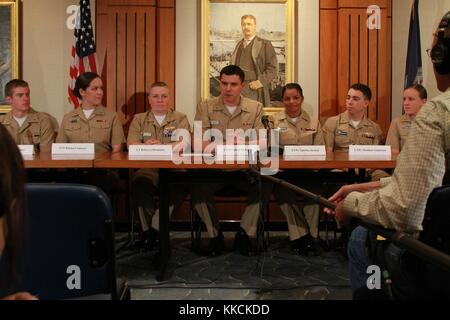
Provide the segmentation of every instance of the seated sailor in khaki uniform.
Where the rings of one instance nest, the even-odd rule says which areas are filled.
[[[123,129],[116,112],[112,112],[101,105],[103,94],[103,86],[101,78],[95,73],[87,72],[80,75],[75,82],[74,95],[82,100],[80,107],[64,116],[57,137],[56,142],[61,143],[95,143],[95,153],[106,152],[118,152],[122,151],[125,140]]]
[[[81,99],[80,107],[64,116],[56,140],[57,143],[95,143],[95,153],[108,152],[120,152],[123,150],[125,139],[122,125],[116,112],[110,111],[101,105],[103,96],[103,84],[101,78],[95,73],[91,72],[87,72],[82,74],[77,78],[73,92],[75,96]],[[103,189],[106,193],[110,194],[118,184],[119,180],[118,173],[112,170],[90,170],[83,173],[81,176],[77,175],[67,178],[66,180],[70,179],[74,182],[80,182],[95,185]]]
[[[254,131],[255,135],[245,137],[245,141],[235,133],[231,141],[226,141],[238,145],[244,144],[249,141],[257,141],[257,131],[264,128],[261,119],[264,113],[262,103],[243,97],[241,93],[244,87],[245,74],[243,70],[235,65],[230,65],[223,68],[220,73],[220,89],[222,94],[218,97],[209,99],[198,104],[195,119],[202,122],[203,139],[203,146],[207,147],[211,144],[225,144],[225,142],[213,140],[214,136],[208,136],[209,129],[216,129],[226,138],[228,129],[240,129]],[[224,249],[224,238],[221,231],[214,201],[214,193],[225,188],[237,189],[248,193],[247,205],[244,213],[241,218],[239,231],[236,233],[234,246],[242,255],[250,255],[253,251],[250,238],[256,238],[257,228],[259,217],[259,201],[258,184],[250,179],[234,178],[230,177],[227,182],[222,182],[194,185],[192,196],[195,209],[205,224],[210,237],[209,250],[209,255],[219,255]]]
[[[405,144],[413,121],[415,117],[427,100],[427,90],[421,85],[417,84],[405,89],[403,96],[403,107],[405,114],[396,118],[391,122],[385,144],[391,146],[391,151],[394,153],[399,153]],[[380,169],[372,171],[371,178],[372,181],[378,181],[382,178],[389,177],[393,170],[389,169],[384,170]]]
[[[346,100],[346,111],[336,116],[330,118],[324,123],[323,132],[326,145],[327,151],[331,152],[336,151],[348,151],[350,145],[377,145],[381,144],[383,137],[381,129],[379,125],[367,117],[366,112],[372,96],[370,88],[363,84],[358,83],[351,86],[348,92]]]
[[[390,145],[393,152],[400,152],[406,142],[411,126],[411,124],[415,117],[422,107],[427,101],[427,91],[422,85],[416,84],[404,90],[403,97],[403,108],[405,113],[403,115],[392,120],[388,133],[386,141],[386,145]]]
[[[271,117],[273,124],[273,128],[279,132],[279,136],[280,146],[291,145],[324,145],[324,141],[320,123],[317,118],[311,118],[309,114],[301,108],[304,100],[303,91],[300,85],[296,83],[288,83],[282,89],[282,93],[284,109]],[[291,241],[291,246],[295,253],[300,254],[316,253],[316,248],[313,244],[313,238],[317,238],[318,232],[319,205],[308,203],[302,208],[299,207],[296,195],[292,190],[278,186],[274,186],[273,191],[282,212],[286,217],[288,225],[289,237]],[[307,181],[294,181],[309,190],[316,188],[316,185]],[[264,182],[264,200],[268,201],[267,186],[271,189],[272,185]],[[294,177],[296,172],[290,172],[285,175],[280,174],[282,178],[287,179]]]
[[[151,85],[148,99],[151,110],[144,113],[136,114],[130,125],[127,141],[127,145],[138,144],[172,144],[177,145],[181,142],[175,142],[171,140],[176,129],[185,129],[190,131],[190,124],[185,114],[169,109],[170,97],[168,84],[162,82],[156,82]],[[142,241],[146,249],[152,250],[157,242],[159,235],[159,210],[156,206],[154,197],[158,190],[158,179],[159,177],[157,169],[139,169],[134,175],[132,181],[132,189],[133,205],[138,211],[143,233],[142,236]],[[180,205],[187,192],[187,188],[179,186],[171,186],[169,210],[170,214]],[[190,141],[188,141],[184,147],[190,146]]]
[[[53,125],[49,116],[44,113],[38,112],[31,108],[30,89],[28,83],[20,79],[13,79],[6,84],[5,89],[5,94],[6,100],[11,106],[11,111],[4,115],[0,115],[0,122],[5,126],[17,144],[30,144],[34,145],[35,151],[49,152],[51,149],[51,145],[54,141],[56,129]]]

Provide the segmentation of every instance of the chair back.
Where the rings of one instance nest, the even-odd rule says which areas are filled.
[[[433,190],[428,199],[425,211],[425,215],[423,223],[423,231],[420,236],[419,240],[442,252],[450,256],[450,214],[449,210],[450,202],[450,185],[446,185]],[[450,299],[450,274],[438,267],[424,262],[423,267],[421,281],[427,296],[434,298],[441,298]]]
[[[94,186],[71,184],[35,184],[31,183],[26,185],[27,197],[28,223],[27,255],[25,266],[25,279],[23,289],[28,291],[42,299],[75,299],[88,297],[94,299],[117,299],[116,288],[113,227],[113,211],[109,199],[102,190]]]

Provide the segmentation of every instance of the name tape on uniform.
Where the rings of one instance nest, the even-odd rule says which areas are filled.
[[[284,146],[284,156],[289,158],[290,157],[299,156],[303,157],[304,156],[326,156],[326,150],[324,145],[286,145],[288,146]]]
[[[33,156],[34,154],[34,145],[18,145],[18,147],[23,157],[24,156]]]
[[[53,143],[52,146],[52,155],[56,154],[57,155],[64,155],[69,154],[78,155],[95,154],[95,144],[93,143]]]
[[[156,145],[129,145],[129,156],[130,160],[135,159],[160,160],[172,160],[172,156],[173,152],[172,145]]]
[[[349,160],[360,159],[378,159],[391,160],[391,146],[375,145],[349,145]]]

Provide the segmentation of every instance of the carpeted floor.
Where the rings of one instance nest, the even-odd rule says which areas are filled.
[[[351,292],[348,279],[346,258],[340,253],[336,251],[322,249],[320,256],[311,256],[305,257],[294,255],[290,249],[287,234],[282,232],[271,234],[270,243],[267,251],[261,252],[258,256],[246,257],[231,250],[234,233],[225,233],[227,251],[217,257],[206,257],[192,251],[191,246],[190,233],[182,232],[171,232],[172,253],[169,266],[171,276],[165,282],[157,282],[155,278],[158,270],[154,263],[155,251],[146,252],[129,246],[117,252],[117,275],[125,280],[130,289],[132,300],[304,300],[351,300]],[[118,248],[123,244],[118,240]]]

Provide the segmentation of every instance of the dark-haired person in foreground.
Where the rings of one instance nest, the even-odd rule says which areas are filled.
[[[438,89],[444,93],[426,103],[417,115],[413,123],[406,143],[397,159],[397,165],[392,177],[381,179],[380,181],[344,186],[329,199],[337,204],[335,212],[336,217],[343,225],[348,223],[352,215],[367,222],[409,234],[413,237],[417,237],[421,230],[427,200],[432,190],[441,185],[446,170],[450,165],[450,29],[450,10],[442,19],[436,32],[433,36],[432,49],[430,55],[434,68],[434,72]],[[368,255],[367,243],[369,230],[358,226],[352,233],[348,247],[350,281],[355,298],[367,288],[367,267],[373,263],[372,257]],[[405,273],[400,263],[403,250],[390,243],[385,250],[385,261],[387,269],[392,273],[402,275],[398,278],[402,280]],[[401,296],[410,296],[417,292],[414,287],[417,283],[407,278],[397,283],[397,287]],[[328,214],[332,212],[327,209]]]
[[[1,265],[0,292],[10,292],[14,286],[20,283],[20,272],[23,268],[25,233],[26,231],[24,223],[25,207],[25,170],[21,154],[16,144],[4,126],[0,124],[0,166],[2,170],[0,177],[0,257]],[[36,298],[27,292],[19,292],[0,298],[4,300],[36,300]]]

